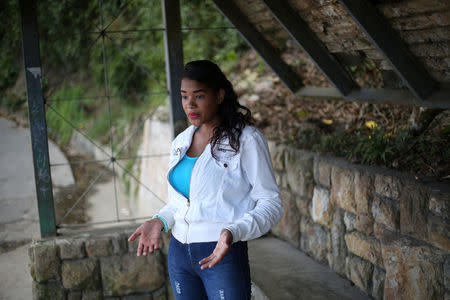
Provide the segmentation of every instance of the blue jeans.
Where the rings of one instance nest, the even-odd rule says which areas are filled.
[[[251,285],[247,243],[240,241],[232,244],[230,251],[227,254],[218,264],[210,269],[201,270],[198,262],[202,259],[212,254],[217,242],[211,242],[184,244],[180,242],[172,236],[169,244],[168,261],[169,274],[172,287],[176,300],[186,300],[190,299],[195,300],[207,299],[212,300],[249,300],[251,297]]]

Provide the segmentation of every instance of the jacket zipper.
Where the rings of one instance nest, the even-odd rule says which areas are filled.
[[[185,237],[185,243],[187,243],[188,239],[189,226],[189,222],[186,219],[187,214],[190,207],[190,190],[191,184],[192,172],[191,170],[191,176],[190,176],[188,193],[187,204],[187,209],[184,216],[184,221],[185,221],[187,225],[187,229]],[[169,175],[172,170],[178,163],[181,159],[181,149],[179,148],[177,148],[177,152],[179,152],[179,159],[175,165],[171,168],[167,174],[167,180],[170,185],[169,176]],[[199,156],[194,163],[192,170],[194,169],[195,164],[199,158]],[[175,191],[179,194],[184,197],[184,195],[183,195],[174,188]],[[191,138],[191,143],[192,141],[193,135],[195,134],[195,130]]]
[[[186,219],[187,214],[190,206],[190,192],[192,176],[192,173],[194,169],[196,163],[199,158],[198,156],[197,158],[194,162],[191,172],[191,174],[189,182],[188,197],[187,201],[188,209],[187,209],[185,214],[184,219],[187,224],[188,227],[186,233],[186,243],[188,242],[189,232],[189,223]]]
[[[185,221],[187,225],[187,229],[185,237],[185,243],[187,243],[188,239],[189,223],[186,219],[187,214],[190,207],[190,189],[191,185],[192,171],[191,172],[191,176],[190,176],[188,193],[187,204],[187,209],[184,216],[184,221]],[[167,174],[167,180],[170,185],[169,176],[170,172],[173,170],[180,160],[180,159],[175,164],[172,168],[171,168]],[[177,148],[177,152],[179,153],[179,158],[182,158],[181,157],[181,152],[180,148]],[[175,191],[180,195],[184,197],[181,193],[174,188]],[[192,168],[193,171],[193,169],[198,159],[199,158],[197,158]]]
[[[179,158],[178,160],[174,165],[169,171],[167,174],[167,183],[171,185],[169,178],[169,175],[170,173],[175,167],[181,159],[181,152],[180,148],[176,148],[178,149],[176,150],[179,154]],[[189,208],[190,206],[190,201],[188,197],[187,201],[187,205],[188,207],[185,214],[184,219],[188,226],[189,229],[189,224],[186,220],[186,216]],[[186,197],[182,194],[176,189],[172,186],[172,187],[177,193],[183,197]],[[190,191],[190,188],[189,189]]]

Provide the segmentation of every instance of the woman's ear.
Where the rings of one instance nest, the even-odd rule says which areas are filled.
[[[219,98],[219,104],[221,104],[224,99],[225,93],[225,91],[222,87],[219,91],[219,96],[218,94]]]

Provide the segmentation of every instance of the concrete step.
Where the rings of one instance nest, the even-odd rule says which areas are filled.
[[[309,300],[332,299],[346,300],[373,299],[367,295],[355,286],[348,280],[341,277],[330,268],[317,262],[285,241],[272,237],[263,237],[249,242],[249,255],[252,280],[270,300],[296,300],[305,299]]]

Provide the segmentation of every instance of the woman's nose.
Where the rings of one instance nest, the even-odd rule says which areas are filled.
[[[196,106],[196,104],[195,97],[191,96],[188,96],[188,102],[187,100],[188,106]]]

